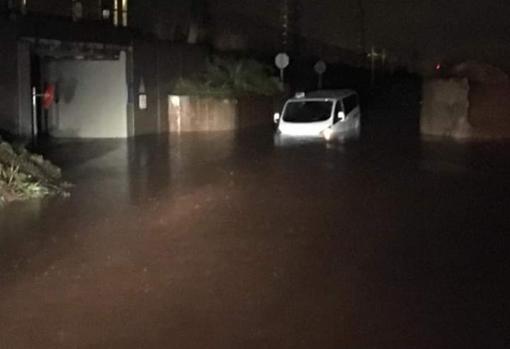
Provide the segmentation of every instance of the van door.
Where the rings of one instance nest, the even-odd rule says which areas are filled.
[[[354,95],[355,99],[355,107],[353,111],[354,125],[355,128],[360,128],[361,122],[361,110],[359,97],[358,95]]]
[[[359,127],[361,114],[357,95],[353,94],[343,99],[344,110],[346,117],[346,121],[348,124],[348,129],[354,129]]]
[[[337,100],[335,104],[335,108],[333,114],[333,122],[332,129],[336,132],[342,132],[345,128],[347,124],[347,120],[341,121],[338,116],[338,112],[343,112],[343,105],[341,100]]]

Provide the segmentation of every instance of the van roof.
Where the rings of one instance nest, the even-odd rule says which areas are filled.
[[[337,99],[344,98],[348,96],[357,93],[353,90],[349,89],[341,89],[339,90],[322,90],[314,91],[306,93],[305,97],[303,98],[330,98]]]

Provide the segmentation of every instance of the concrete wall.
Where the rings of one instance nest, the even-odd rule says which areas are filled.
[[[143,0],[129,0],[129,20],[131,28],[116,28],[109,24],[86,20],[74,23],[68,18],[59,18],[59,14],[69,16],[71,0],[28,0],[28,10],[43,14],[38,15],[19,16],[16,21],[4,21],[0,19],[0,62],[5,63],[0,66],[0,102],[3,106],[0,110],[0,127],[16,134],[31,133],[31,111],[26,112],[27,108],[31,109],[30,86],[30,44],[23,44],[23,56],[19,58],[18,45],[20,38],[43,38],[59,40],[66,42],[93,42],[112,43],[132,48],[127,56],[128,66],[127,73],[115,65],[108,71],[103,71],[103,63],[68,61],[55,62],[47,66],[53,80],[58,80],[59,71],[49,68],[58,66],[61,72],[65,72],[63,78],[74,75],[88,76],[75,87],[93,90],[84,85],[95,85],[94,80],[103,81],[108,75],[112,80],[107,84],[97,84],[103,91],[118,80],[127,79],[128,88],[127,99],[128,118],[127,135],[151,134],[168,131],[168,109],[167,96],[171,94],[176,79],[200,71],[204,67],[207,56],[207,47],[157,40],[174,38],[175,21],[189,22],[191,4],[185,0],[171,1],[158,0],[151,4]],[[81,109],[73,106],[89,102],[86,97],[83,101],[78,101],[81,95],[76,95],[72,102],[62,102],[50,112],[54,128],[52,133],[57,136],[106,137],[124,135],[115,126],[112,132],[110,125],[105,132],[101,126],[104,122],[99,116],[94,121],[89,114],[86,123],[79,119]],[[148,101],[148,108],[142,111],[136,104],[138,89],[142,80],[145,84]],[[95,99],[97,114],[105,114],[98,108],[111,109],[108,101],[102,101],[104,93]],[[84,0],[89,12],[95,13],[94,1]],[[43,82],[50,80],[43,71]],[[98,122],[99,127],[86,126]],[[61,119],[64,112],[70,119]],[[97,65],[98,71],[91,68]],[[78,71],[91,72],[82,74]],[[103,4],[112,2],[104,0]]]
[[[423,101],[421,115],[421,133],[425,135],[447,137],[462,140],[488,140],[510,138],[510,86],[509,82],[491,83],[485,83],[470,81],[463,79],[438,79],[426,81],[423,88]]]
[[[126,68],[126,54],[122,53],[118,61],[53,61],[47,64],[47,75],[49,82],[56,83],[59,95],[59,102],[52,107],[49,114],[50,135],[57,137],[110,138],[128,137],[128,119],[127,115],[128,95]]]
[[[145,86],[148,104],[146,110],[142,110],[135,104],[134,123],[134,128],[136,135],[168,132],[169,127],[168,122],[168,95],[172,94],[175,81],[179,78],[201,71],[205,65],[207,54],[203,47],[179,44],[171,44],[167,42],[146,40],[134,42],[133,60],[134,74],[133,80],[134,92],[136,96],[142,80]]]
[[[31,12],[35,12],[48,15],[67,16],[71,17],[72,2],[67,0],[31,0],[27,2],[27,11]]]
[[[454,75],[468,78],[470,86],[469,94],[470,106],[468,118],[469,122],[473,129],[473,135],[479,139],[510,138],[510,76],[501,69],[497,67],[477,62],[465,62],[453,68]]]
[[[182,41],[187,39],[190,24],[193,16],[196,15],[196,9],[193,8],[193,3],[197,0],[154,0],[150,1],[144,0],[129,0],[130,11],[129,26],[145,36],[151,37],[155,37],[161,40],[176,41]]]
[[[71,17],[72,15],[73,0],[29,0],[27,3],[27,11],[46,15]],[[80,0],[82,5],[84,18],[89,19],[94,19],[99,20],[101,12],[100,3],[104,7],[113,8],[113,0],[102,0],[101,2],[96,0]]]
[[[510,83],[506,82],[495,84],[476,83],[474,81],[470,86],[469,101],[470,99],[470,108],[468,117],[470,125],[472,126],[472,132],[473,136],[479,139],[485,139],[510,138]]]
[[[225,131],[237,129],[237,100],[233,99],[223,99],[202,97],[186,96],[169,96],[169,130],[172,132],[192,132],[215,131]]]
[[[18,85],[18,71],[17,67],[18,62],[17,57],[17,44],[15,35],[5,35],[1,37],[0,44],[0,106],[0,128],[13,133],[18,133],[18,99],[17,95]]]
[[[169,107],[168,122],[170,132],[198,132],[229,131],[244,128],[264,125],[268,126],[272,124],[272,118],[273,102],[272,98],[262,97],[250,97],[235,99],[227,99],[206,97],[190,96],[181,96],[173,95],[168,98]]]
[[[454,79],[444,80],[436,79],[424,82],[423,91],[421,117],[420,121],[421,133],[425,135],[450,137],[457,138],[464,138],[469,137],[470,133],[468,120],[469,102],[469,85],[467,79]]]
[[[24,43],[17,43],[15,32],[4,31],[0,41],[0,114],[0,128],[13,134],[24,136],[30,136],[32,131],[31,116],[30,70],[30,54],[28,45]]]

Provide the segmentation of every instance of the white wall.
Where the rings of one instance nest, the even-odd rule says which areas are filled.
[[[59,97],[59,102],[52,107],[49,113],[49,120],[50,134],[55,137],[102,138],[122,138],[128,136],[127,113],[128,93],[126,75],[126,54],[122,52],[118,61],[52,61],[47,64],[46,69],[49,82],[56,83]]]

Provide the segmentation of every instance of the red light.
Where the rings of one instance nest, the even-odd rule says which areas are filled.
[[[440,70],[442,66],[440,65],[442,64],[437,64],[435,67],[436,70]]]

